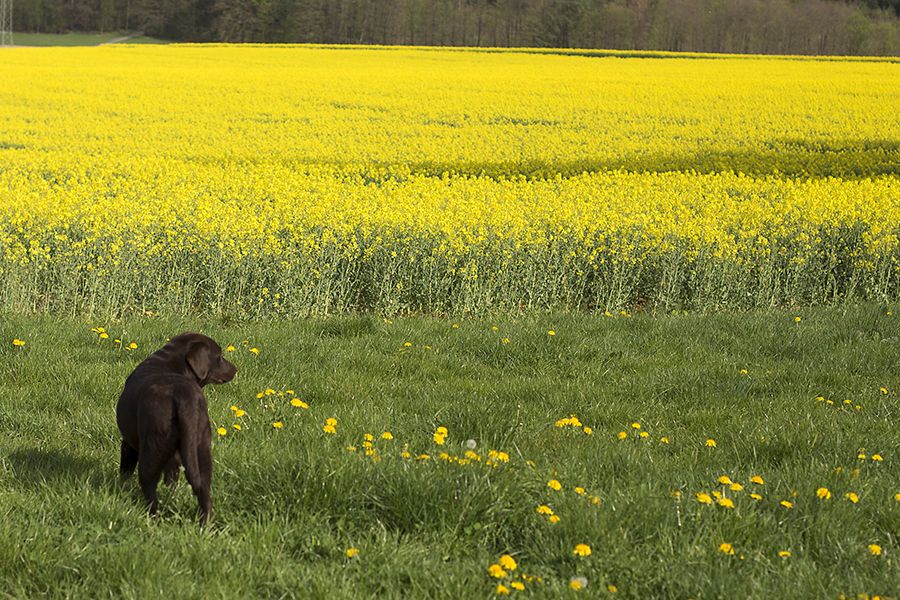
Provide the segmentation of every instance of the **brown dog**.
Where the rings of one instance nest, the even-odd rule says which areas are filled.
[[[211,429],[207,411],[207,402],[202,390],[203,385],[225,383],[233,379],[237,370],[233,364],[223,358],[220,346],[210,338],[196,333],[184,333],[173,338],[161,349],[140,363],[127,379],[116,408],[117,424],[122,435],[120,472],[123,479],[129,477],[137,465],[140,484],[152,515],[158,512],[157,486],[161,475],[165,470],[167,484],[176,481],[179,467],[183,464],[186,477],[199,503],[201,525],[206,523],[211,511],[210,489],[212,472]]]

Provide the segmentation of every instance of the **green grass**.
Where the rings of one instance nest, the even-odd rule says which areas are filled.
[[[20,33],[16,32],[13,37],[16,46],[94,46],[109,42],[114,39],[122,37],[129,34],[122,32],[92,33],[70,33],[60,34],[38,33]],[[161,44],[168,42],[146,36],[140,36],[127,40],[127,44]]]
[[[353,317],[247,323],[150,318],[101,323],[60,317],[7,315],[0,319],[0,551],[0,596],[13,598],[52,597],[413,597],[480,598],[494,595],[487,567],[503,553],[513,554],[523,572],[542,577],[524,593],[537,597],[579,596],[566,588],[572,576],[585,576],[590,584],[582,596],[604,596],[610,583],[626,598],[809,597],[896,593],[900,572],[899,468],[900,306],[802,310],[799,324],[792,313],[615,317],[550,315],[451,322],[442,319]],[[214,517],[207,531],[196,526],[196,505],[184,481],[164,492],[161,519],[146,517],[136,482],[117,485],[118,436],[112,411],[126,374],[170,335],[195,328],[237,348],[233,355],[240,372],[232,384],[207,389],[212,422],[230,429],[226,437],[215,440]],[[439,451],[462,456],[466,439],[475,439],[483,457],[492,448],[509,452],[510,462],[495,469],[436,460]],[[694,493],[723,489],[715,481],[723,473],[747,487],[743,492],[727,492],[735,509],[702,506]],[[344,448],[388,429],[396,439],[376,441],[380,462]],[[256,395],[265,389],[295,389],[310,409],[293,408],[286,397]],[[553,424],[574,412],[594,435]],[[232,404],[247,410],[243,432],[233,432]],[[398,455],[407,442],[412,453],[428,452],[432,461],[405,460]],[[535,512],[545,502],[562,518],[556,526]],[[431,436],[438,425],[450,429],[445,447],[436,446]],[[592,556],[576,559],[571,551],[578,542],[592,546]],[[602,500],[598,507],[572,490],[577,484]],[[339,419],[335,437],[321,431],[327,417]],[[113,337],[101,341],[89,328],[103,324]],[[136,351],[118,350],[112,338],[139,344]],[[735,557],[718,552],[721,542],[734,544]],[[827,502],[815,497],[822,485],[834,494]],[[860,448],[885,460],[857,459]],[[348,546],[361,549],[357,559],[343,557]],[[555,477],[564,489],[556,493],[545,485]],[[843,497],[851,490],[861,497],[855,506]],[[867,551],[872,542],[883,548],[881,557]],[[761,487],[748,481],[757,473],[766,480]],[[757,503],[747,495],[756,489],[765,498]],[[642,441],[632,423],[651,435]]]

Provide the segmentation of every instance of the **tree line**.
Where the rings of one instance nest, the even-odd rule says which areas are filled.
[[[15,30],[48,32],[129,30],[176,41],[335,43],[512,47],[542,47],[787,54],[900,55],[900,0],[14,0],[13,22]]]

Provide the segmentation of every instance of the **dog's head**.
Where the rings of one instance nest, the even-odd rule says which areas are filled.
[[[194,333],[184,333],[172,339],[184,352],[184,359],[187,364],[189,371],[193,373],[201,386],[208,384],[219,384],[231,381],[237,372],[236,366],[224,358],[221,348],[215,341],[205,335]]]

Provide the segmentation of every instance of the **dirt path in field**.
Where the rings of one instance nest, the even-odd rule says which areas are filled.
[[[105,42],[100,43],[99,45],[105,45],[112,44],[121,43],[136,37],[143,35],[141,31],[138,33],[134,33],[124,36],[111,39]]]

